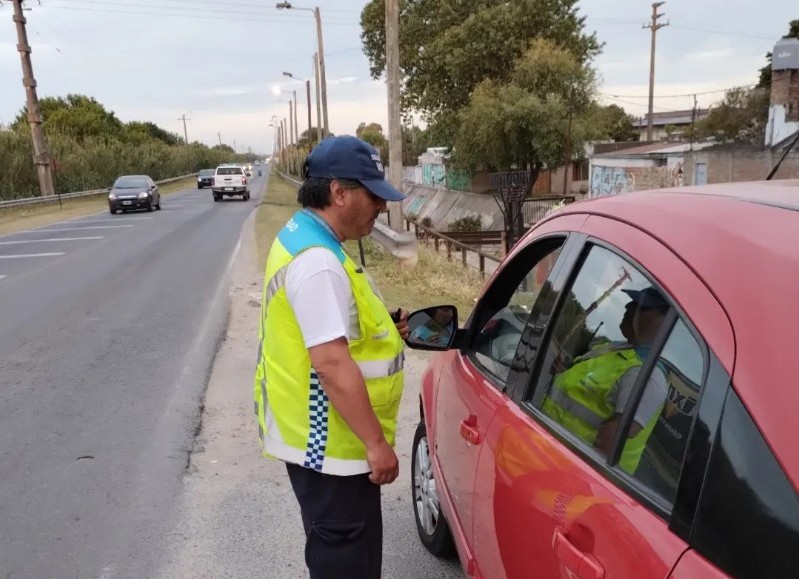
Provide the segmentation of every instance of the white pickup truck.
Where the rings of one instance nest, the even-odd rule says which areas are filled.
[[[242,196],[244,201],[250,200],[250,193],[248,187],[248,180],[243,167],[239,165],[220,165],[216,170],[213,179],[212,190],[214,202],[221,201],[224,196],[234,196],[238,195]]]

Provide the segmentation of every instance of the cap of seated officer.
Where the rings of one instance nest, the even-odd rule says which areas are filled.
[[[621,291],[629,296],[631,300],[625,307],[625,312],[619,327],[622,334],[633,345],[647,345],[653,342],[668,311],[670,305],[660,291],[653,287],[648,287],[641,290],[626,289]]]

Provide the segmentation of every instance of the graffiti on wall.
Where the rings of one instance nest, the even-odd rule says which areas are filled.
[[[592,166],[590,184],[590,197],[600,197],[635,191],[683,186],[684,176],[682,161],[678,160],[666,166],[642,168],[627,168]]]
[[[634,173],[624,168],[593,166],[592,169],[590,185],[590,197],[599,197],[634,191],[636,178]]]
[[[441,164],[433,164],[427,163],[423,165],[423,184],[430,187],[446,187],[446,175],[445,166]]]
[[[462,171],[450,170],[446,172],[446,185],[448,189],[464,191],[470,191],[471,187],[471,180],[468,174]]]

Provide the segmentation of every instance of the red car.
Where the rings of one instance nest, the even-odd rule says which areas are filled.
[[[572,204],[540,221],[512,250],[487,285],[466,324],[460,329],[452,305],[417,311],[409,317],[411,348],[447,351],[433,359],[419,386],[421,418],[413,445],[412,490],[419,537],[430,552],[445,556],[454,546],[468,576],[487,579],[558,578],[609,579],[757,577],[799,577],[799,303],[799,182],[774,181],[633,193]]]

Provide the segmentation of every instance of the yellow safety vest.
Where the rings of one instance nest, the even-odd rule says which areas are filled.
[[[387,309],[367,275],[346,253],[330,228],[320,217],[308,209],[296,213],[279,233],[272,246],[267,260],[259,335],[260,341],[254,388],[255,408],[265,456],[271,456],[328,474],[350,475],[368,472],[365,447],[330,403],[317,374],[313,368],[300,329],[286,295],[285,284],[288,266],[301,252],[313,247],[325,247],[340,260],[350,281],[357,311],[360,337],[349,341],[349,351],[364,376],[370,401],[389,443],[394,445],[397,417],[403,386],[403,342]]]
[[[612,418],[616,413],[612,395],[619,380],[630,368],[643,365],[643,361],[634,348],[627,346],[596,355],[591,354],[579,360],[566,371],[557,375],[542,407],[543,412],[589,444],[593,445],[602,424]],[[620,467],[630,474],[634,474],[646,445],[647,440],[656,423],[659,412],[657,412],[636,436],[627,439],[619,460]]]

